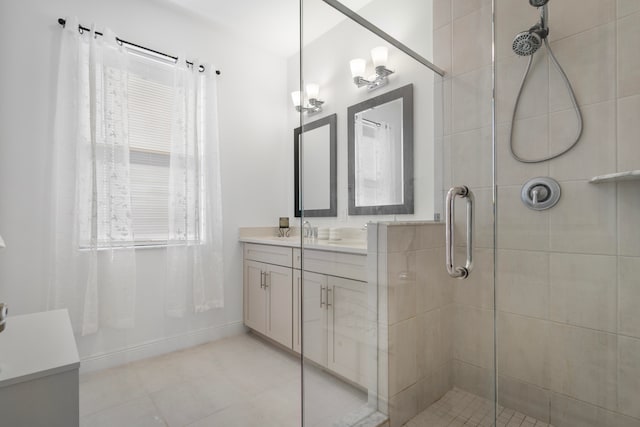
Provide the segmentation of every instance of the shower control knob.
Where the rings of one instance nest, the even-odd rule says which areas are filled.
[[[550,190],[547,186],[543,185],[537,185],[532,188],[530,196],[534,205],[547,200],[550,194]]]
[[[530,180],[525,183],[522,188],[521,195],[522,202],[530,209],[539,211],[548,209],[554,206],[559,201],[561,192],[558,182],[551,178],[547,177],[538,177]]]

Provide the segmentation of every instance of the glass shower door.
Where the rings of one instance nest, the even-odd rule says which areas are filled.
[[[415,419],[418,426],[459,425],[484,426],[502,425],[496,401],[496,339],[495,335],[494,230],[495,214],[492,95],[492,4],[488,1],[467,2],[445,1],[433,1],[434,27],[433,31],[434,57],[447,72],[443,79],[443,188],[445,204],[444,215],[446,226],[441,262],[446,262],[440,273],[450,293],[449,319],[450,325],[449,333],[451,361],[449,391],[425,409]],[[427,360],[434,357],[427,353]],[[427,332],[431,325],[425,325]]]
[[[306,322],[325,325],[338,312],[346,332],[354,325],[349,316],[362,308],[376,337],[360,347],[369,353],[369,382],[364,385],[314,362],[311,353],[303,357],[305,425],[355,424],[348,414],[322,400],[332,394],[327,383],[309,376],[314,369],[365,392],[368,411],[388,417],[391,425],[479,425],[640,426],[640,342],[638,312],[639,228],[637,126],[639,88],[637,72],[638,8],[625,1],[579,2],[448,1],[356,2],[341,2],[352,11],[351,21],[335,21],[318,34],[307,32],[324,12],[310,5],[327,6],[336,1],[303,1],[302,83],[320,82],[324,113],[299,116],[306,125],[325,114],[337,114],[337,209],[334,217],[303,217],[314,226],[342,231],[367,225],[366,276],[366,306],[352,294],[340,311],[318,316],[314,310],[301,313],[303,342]],[[361,213],[348,209],[355,180],[349,180],[350,157],[359,155],[349,148],[349,107],[410,83],[414,84],[413,212],[387,214],[381,211]],[[370,92],[353,84],[376,78],[374,70],[349,72],[349,60],[367,55],[375,46],[388,46],[388,85]],[[421,72],[411,68],[416,58],[388,40],[376,38],[359,18],[369,21],[445,71],[441,78],[425,67]],[[450,188],[459,188],[452,195],[464,196],[466,186],[473,195],[472,242],[467,237],[467,200],[454,199],[450,251],[446,247],[446,196]],[[302,240],[301,290],[312,285],[303,278],[313,266],[312,241]],[[467,279],[449,277],[447,267],[459,275],[467,263],[469,242],[472,261]],[[334,303],[322,281],[317,304]],[[339,254],[330,263],[340,265],[345,258]]]
[[[377,411],[378,365],[377,324],[377,290],[369,285],[367,274],[367,244],[365,222],[347,225],[347,110],[355,99],[350,96],[352,80],[349,70],[350,53],[337,47],[341,40],[355,36],[362,37],[353,23],[345,20],[343,15],[322,1],[302,1],[302,61],[291,66],[301,65],[300,79],[291,82],[291,91],[302,91],[299,137],[295,157],[298,166],[295,208],[299,208],[300,224],[303,228],[299,268],[294,279],[294,287],[297,291],[296,300],[299,307],[299,331],[303,368],[303,426],[353,425],[368,418],[374,422]],[[376,419],[383,422],[384,416]]]
[[[491,425],[495,420],[495,370],[493,250],[493,175],[491,93],[491,7],[488,3],[404,0],[398,2],[372,1],[302,0],[302,53],[290,62],[289,69],[300,68],[300,79],[290,79],[290,91],[298,91],[300,137],[294,162],[299,168],[294,206],[300,210],[301,250],[295,285],[303,370],[303,421],[305,426],[380,425],[388,419],[391,426],[409,425],[432,426],[475,420],[480,425]],[[335,211],[315,204],[324,187],[316,187],[313,172],[320,162],[311,147],[324,118],[336,115],[335,177],[337,202]],[[456,200],[452,244],[453,259],[466,265],[468,242],[473,260],[467,279],[452,278],[447,274],[445,200],[449,188],[467,186],[474,197],[473,239],[467,239],[466,200]],[[480,31],[479,36],[452,57],[452,38],[472,24]],[[401,177],[389,185],[393,175]]]

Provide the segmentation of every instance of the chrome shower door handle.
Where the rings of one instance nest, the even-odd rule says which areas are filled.
[[[452,277],[463,279],[467,278],[473,266],[473,235],[474,197],[472,192],[465,186],[451,188],[447,194],[446,203],[446,226],[446,266],[448,274]],[[455,235],[454,231],[455,215],[455,200],[457,196],[466,200],[466,262],[464,267],[455,265]]]

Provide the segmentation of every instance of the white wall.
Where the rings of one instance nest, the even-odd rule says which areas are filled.
[[[285,81],[286,61],[252,47],[211,26],[199,18],[160,1],[140,0],[22,0],[1,2],[0,11],[0,49],[2,56],[0,75],[0,232],[9,247],[0,251],[0,300],[9,304],[12,315],[46,310],[48,246],[48,182],[52,122],[60,29],[56,18],[75,15],[88,27],[94,21],[99,29],[109,26],[122,38],[173,54],[180,53],[214,63],[223,73],[218,77],[224,218],[225,224],[225,308],[168,322],[163,313],[164,249],[150,249],[138,251],[138,300],[136,328],[132,330],[106,330],[78,340],[81,357],[111,352],[124,347],[131,347],[170,336],[187,336],[201,329],[240,323],[242,319],[242,252],[237,240],[239,226],[275,225],[278,217],[288,213],[287,186],[291,179],[286,170],[277,166],[283,159],[291,159],[285,110],[289,108]]]
[[[439,78],[429,69],[350,20],[344,20],[322,36],[303,47],[302,76],[305,82],[320,84],[320,98],[325,102],[322,113],[304,117],[305,124],[334,113],[338,113],[338,216],[334,218],[311,218],[312,224],[360,226],[369,221],[424,219],[431,220],[436,209],[434,186],[436,175],[435,164],[442,161],[435,158],[434,98],[434,79]],[[410,83],[414,85],[414,188],[415,207],[413,215],[379,216],[348,216],[347,149],[347,107]],[[432,0],[399,0],[389,7],[389,1],[375,0],[357,12],[428,59],[432,59]],[[390,46],[388,67],[395,71],[386,87],[370,92],[363,88],[359,89],[353,84],[348,61],[361,56],[369,61],[368,70],[372,71],[370,49],[380,45]],[[299,54],[288,59],[288,92],[300,90]],[[299,115],[290,107],[288,142],[293,150],[293,129],[299,126]],[[293,178],[289,184],[288,213],[293,217]],[[312,20],[313,16],[304,13],[303,22]],[[293,162],[287,167],[293,177]]]

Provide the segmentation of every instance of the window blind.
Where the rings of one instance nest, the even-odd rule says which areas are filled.
[[[136,244],[160,244],[166,242],[168,234],[168,201],[169,167],[171,135],[171,121],[173,90],[171,86],[129,72],[128,91],[130,161],[130,176],[132,207],[132,220]]]

